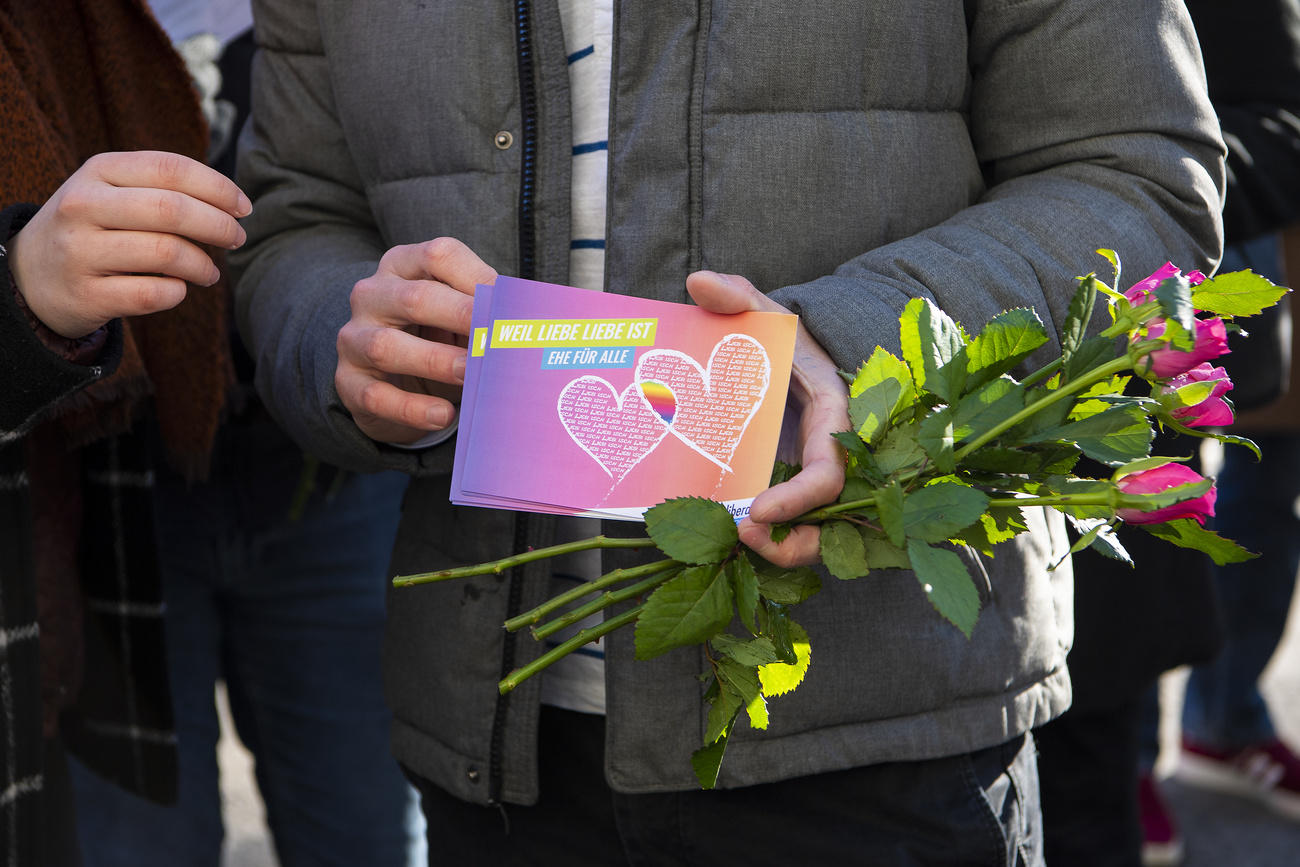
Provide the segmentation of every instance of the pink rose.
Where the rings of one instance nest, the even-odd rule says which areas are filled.
[[[1224,322],[1216,317],[1195,321],[1195,342],[1192,351],[1184,351],[1171,348],[1158,349],[1147,355],[1145,365],[1140,372],[1153,374],[1157,378],[1166,379],[1186,373],[1202,363],[1218,357],[1229,352]],[[1155,319],[1147,324],[1147,339],[1159,338],[1166,330],[1165,319]]]
[[[1191,518],[1203,525],[1207,516],[1214,516],[1214,505],[1217,494],[1216,488],[1212,485],[1208,491],[1198,497],[1153,510],[1119,509],[1115,512],[1119,518],[1127,523],[1136,524],[1162,523],[1182,518]],[[1152,469],[1122,477],[1117,483],[1121,492],[1131,494],[1159,493],[1174,487],[1203,481],[1204,477],[1182,464],[1171,462]]]
[[[1125,294],[1126,299],[1135,306],[1148,300],[1148,296],[1165,280],[1178,276],[1182,272],[1170,262],[1166,263],[1154,272],[1147,278],[1133,285]],[[1205,275],[1198,271],[1191,271],[1185,275],[1191,285],[1197,285],[1205,280]]]
[[[1172,417],[1187,427],[1223,426],[1230,425],[1234,420],[1232,409],[1221,397],[1234,387],[1224,368],[1212,366],[1208,363],[1201,363],[1191,370],[1171,378],[1159,389],[1162,394],[1169,394],[1182,387],[1199,382],[1214,382],[1213,390],[1205,400],[1193,405],[1178,407],[1171,412]]]

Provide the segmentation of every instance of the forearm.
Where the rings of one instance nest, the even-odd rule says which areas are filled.
[[[450,463],[450,447],[414,453],[379,445],[361,432],[341,402],[334,385],[339,329],[350,319],[349,296],[356,282],[374,273],[385,248],[335,114],[332,91],[312,4],[303,1],[288,11],[284,3],[255,6],[259,54],[253,68],[253,124],[241,140],[238,179],[257,205],[244,223],[250,241],[230,259],[235,279],[237,325],[256,366],[256,386],[269,411],[304,449],[333,464],[359,470],[393,468],[415,473]]]

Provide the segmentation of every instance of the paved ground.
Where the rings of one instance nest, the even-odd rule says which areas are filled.
[[[1238,798],[1216,794],[1181,784],[1175,776],[1165,780],[1162,789],[1183,830],[1188,854],[1183,867],[1295,867],[1300,864],[1300,825],[1281,819],[1261,805]],[[1262,680],[1262,689],[1281,735],[1292,745],[1300,744],[1300,594],[1298,590],[1290,615],[1288,632]],[[1163,752],[1161,769],[1166,769],[1166,760],[1174,753],[1168,747],[1177,738],[1176,723],[1169,706],[1177,703],[1185,673],[1177,672],[1167,676],[1162,684],[1162,735],[1166,748]]]
[[[1182,785],[1172,779],[1165,782],[1166,796],[1182,824],[1188,848],[1184,867],[1297,867],[1300,863],[1300,826],[1281,820],[1261,806],[1240,799],[1211,794]],[[221,754],[228,838],[223,867],[276,867],[262,817],[262,805],[251,782],[251,765],[239,742],[227,738],[222,741]],[[1300,744],[1300,591],[1292,608],[1289,630],[1264,677],[1263,689],[1282,733],[1292,744]],[[1162,680],[1164,721],[1162,737],[1167,746],[1176,738],[1177,707],[1185,673],[1173,672]],[[1166,748],[1164,759],[1173,754]],[[230,730],[227,716],[224,728]]]

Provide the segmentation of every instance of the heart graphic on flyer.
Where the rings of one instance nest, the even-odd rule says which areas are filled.
[[[769,388],[772,365],[763,346],[754,338],[741,334],[729,334],[722,338],[713,349],[706,369],[688,355],[674,350],[651,350],[638,360],[635,377],[642,385],[659,384],[674,396],[675,408],[669,430],[686,444],[728,472],[733,455]]]
[[[651,408],[638,383],[631,384],[619,395],[608,381],[596,376],[583,376],[568,383],[559,394],[557,409],[561,421],[570,437],[617,482],[650,453],[667,434],[668,429],[661,417]]]

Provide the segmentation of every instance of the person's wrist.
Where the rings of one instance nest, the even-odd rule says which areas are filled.
[[[68,338],[54,331],[32,310],[24,293],[20,290],[11,255],[14,240],[31,216],[19,212],[15,214],[8,214],[9,218],[0,229],[0,272],[7,287],[0,286],[0,291],[11,291],[17,307],[27,324],[47,348],[69,362],[80,364],[91,364],[97,359],[106,343],[108,333],[107,326],[102,326],[88,334],[77,338]]]

